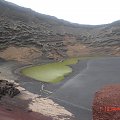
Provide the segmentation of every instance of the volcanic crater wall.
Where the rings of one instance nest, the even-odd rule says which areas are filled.
[[[1,0],[0,3],[0,50],[3,50],[11,46],[20,47],[35,47],[44,53],[43,56],[51,58],[61,58],[69,56],[69,48],[74,48],[72,52],[73,53],[78,52],[77,56],[83,55],[82,52],[86,55],[98,54],[99,55],[120,55],[120,21],[116,21],[116,22],[110,24],[94,26],[90,25],[85,25],[75,24],[68,22],[64,20],[61,20],[51,16],[45,15],[35,12],[30,9],[24,8],[8,2]]]

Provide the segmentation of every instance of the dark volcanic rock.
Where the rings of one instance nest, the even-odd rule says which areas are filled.
[[[1,98],[6,95],[9,95],[11,98],[15,96],[21,92],[16,88],[15,87],[14,83],[11,83],[5,80],[0,80],[0,98]]]

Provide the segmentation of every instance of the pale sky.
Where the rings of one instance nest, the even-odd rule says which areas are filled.
[[[89,24],[94,25],[110,23],[117,20],[120,20],[120,0],[7,0],[5,1],[9,1],[24,7],[30,8],[40,13],[49,15],[54,16],[58,17],[57,18],[66,20],[72,22],[82,24]]]

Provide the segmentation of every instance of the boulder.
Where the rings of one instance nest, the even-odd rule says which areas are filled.
[[[20,92],[16,87],[14,84],[14,83],[9,82],[6,80],[0,80],[0,100],[3,96],[7,95],[12,98],[13,97],[20,93]]]

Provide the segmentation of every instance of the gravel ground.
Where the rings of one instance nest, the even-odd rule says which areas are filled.
[[[24,110],[17,107],[9,106],[10,107],[3,105],[5,106],[1,105],[0,106],[0,120],[54,120],[50,117],[47,117],[42,115],[42,114],[34,112],[28,111],[24,111]]]
[[[106,86],[102,88],[98,91],[95,93],[95,97],[93,103],[93,120],[119,120],[120,118],[120,84],[114,84],[112,85]]]

